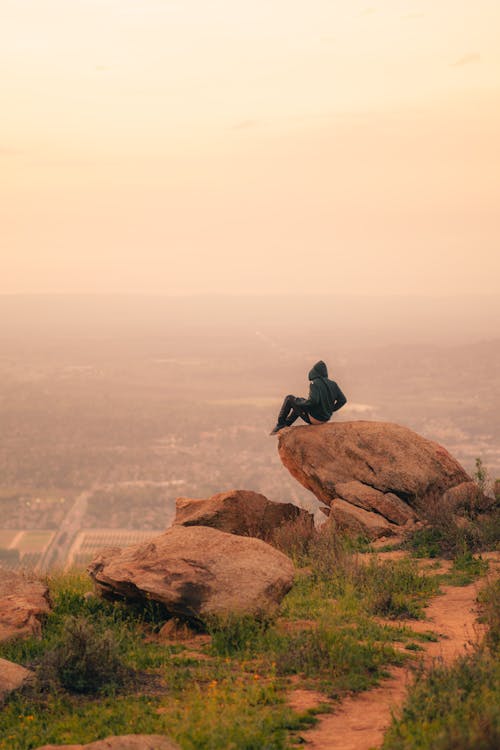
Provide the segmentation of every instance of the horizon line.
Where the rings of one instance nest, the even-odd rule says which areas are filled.
[[[442,298],[467,297],[500,297],[500,292],[463,292],[439,293],[413,292],[409,293],[401,292],[372,293],[350,292],[259,292],[255,291],[247,292],[155,292],[133,291],[86,291],[70,292],[66,291],[56,292],[49,291],[31,292],[16,292],[0,291],[0,298],[53,297],[67,298],[72,297],[129,297],[170,298],[174,299],[185,298],[243,298],[264,297],[268,298],[283,297],[304,298],[346,297],[369,298]]]

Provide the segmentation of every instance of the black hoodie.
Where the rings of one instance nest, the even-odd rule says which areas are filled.
[[[326,364],[320,360],[313,367],[309,373],[308,377],[311,382],[310,386],[309,397],[303,405],[307,408],[308,412],[316,419],[324,422],[328,421],[333,413],[346,404],[346,398],[335,381],[328,379],[328,373]]]

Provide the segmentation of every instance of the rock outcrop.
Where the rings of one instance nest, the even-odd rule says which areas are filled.
[[[202,526],[185,527],[175,526],[147,543],[122,549],[112,548],[105,550],[93,560],[88,569],[99,593],[106,598],[121,598],[132,601],[144,601],[153,600],[162,604],[171,615],[196,620],[211,615],[223,615],[229,613],[264,615],[273,612],[293,583],[294,569],[291,559],[259,539],[239,536]]]
[[[259,538],[266,541],[271,539],[274,531],[286,522],[294,521],[300,518],[312,528],[314,524],[313,515],[291,503],[279,503],[271,502],[263,495],[252,491],[238,490],[217,494],[207,499],[193,499],[181,497],[176,500],[176,514],[173,525],[194,526],[205,526],[215,528],[228,533]]]
[[[472,492],[475,486],[463,468],[442,446],[424,438],[409,429],[396,424],[364,421],[355,421],[285,429],[279,435],[279,454],[284,465],[301,484],[315,494],[318,499],[330,507],[330,515],[339,525],[375,538],[400,532],[402,526],[414,524],[425,504],[438,502],[445,493],[458,499]]]
[[[41,620],[50,610],[50,602],[48,589],[46,585],[40,581],[30,581],[21,575],[0,568],[0,642],[32,635],[39,635],[41,631]]]
[[[0,659],[0,704],[9,692],[20,689],[24,685],[34,679],[34,673],[30,670],[23,667],[22,666],[4,659]]]
[[[159,735],[125,735],[123,736],[114,736],[83,745],[57,745],[51,744],[40,747],[36,750],[56,750],[60,749],[65,750],[181,750],[179,745],[170,740],[166,737]]]

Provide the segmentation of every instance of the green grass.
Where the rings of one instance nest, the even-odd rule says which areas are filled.
[[[443,557],[452,559],[460,556],[467,552],[474,553],[500,549],[500,501],[498,500],[489,510],[479,512],[472,509],[461,508],[457,509],[438,503],[423,510],[424,515],[428,514],[428,525],[409,534],[401,546],[408,550],[416,557]]]
[[[378,679],[386,673],[385,669],[387,665],[401,664],[404,658],[393,646],[395,640],[406,641],[409,635],[405,630],[399,631],[373,623],[364,625],[349,618],[330,617],[312,623],[312,627],[294,627],[294,621],[284,621],[264,627],[252,628],[248,620],[224,622],[212,629],[211,653],[228,657],[239,657],[257,673],[265,669],[265,665],[271,663],[274,673],[279,677],[290,675],[300,675],[304,678],[316,680],[319,687],[331,696],[337,696],[346,691],[358,691],[367,689],[377,683]]]
[[[179,742],[184,750],[211,750],[215,748],[228,748],[254,750],[265,748],[276,750],[289,747],[288,740],[289,731],[309,724],[312,720],[307,716],[296,716],[285,704],[273,683],[261,684],[251,676],[245,675],[238,679],[230,677],[202,686],[194,686],[177,699],[171,696],[135,695],[102,697],[99,701],[51,695],[44,701],[37,704],[18,697],[9,702],[2,714],[3,733],[0,747],[12,750],[30,750],[46,743],[84,743],[113,734],[145,733],[164,734]]]
[[[400,714],[394,718],[383,744],[383,750],[497,750],[500,746],[500,580],[486,587],[481,596],[484,619],[489,627],[485,641],[470,654],[459,659],[450,666],[434,666],[429,672],[421,672]]]
[[[301,570],[276,619],[264,621],[248,617],[211,618],[206,624],[211,638],[192,642],[162,642],[157,635],[167,614],[153,602],[147,608],[108,602],[89,594],[91,581],[81,572],[52,576],[49,582],[54,608],[45,621],[42,640],[31,639],[0,645],[0,656],[39,670],[41,678],[35,687],[11,696],[3,710],[0,749],[30,750],[46,743],[85,743],[113,734],[138,732],[164,734],[179,742],[183,750],[270,749],[293,748],[300,730],[315,721],[311,711],[297,715],[285,703],[292,676],[299,676],[301,685],[315,688],[331,698],[340,698],[347,692],[366,690],[376,684],[392,665],[415,659],[424,641],[436,638],[431,632],[417,634],[397,623],[398,617],[420,616],[427,599],[437,592],[438,577],[419,573],[415,561],[382,562],[375,557],[363,561],[355,550],[360,544],[322,537],[301,553],[307,567]],[[106,660],[111,652],[130,679],[111,680],[107,669],[104,680],[95,683],[92,672],[82,692],[73,668],[80,655],[78,643],[67,638],[76,622],[84,634],[91,658],[100,638],[116,649],[103,649]],[[52,654],[76,654],[76,661],[69,658],[70,678],[49,679],[41,672],[53,663]],[[58,670],[67,668],[66,659],[55,659]],[[391,619],[391,623],[377,621],[375,614]]]
[[[402,546],[412,552],[415,557],[422,558],[428,557],[432,559],[442,555],[441,545],[443,538],[443,533],[440,529],[433,527],[424,527],[413,532],[405,541]]]
[[[370,615],[378,615],[389,618],[420,618],[429,598],[438,592],[438,584],[436,578],[420,572],[415,561],[405,559],[394,561],[381,561],[376,557],[367,561],[354,554],[342,552],[337,559],[329,561],[321,558],[319,566],[314,558],[309,560],[312,569],[309,583],[301,581],[298,586],[309,587],[311,591],[311,598],[295,596],[296,610],[303,616],[307,616],[308,606],[317,614],[323,610],[326,601],[341,600],[344,607],[349,607],[353,611]]]
[[[232,657],[237,656],[249,660],[266,659],[275,664],[278,676],[295,674],[318,681],[318,685],[332,697],[347,691],[363,690],[375,684],[385,673],[387,665],[401,664],[404,658],[393,643],[411,644],[432,638],[432,634],[417,634],[397,624],[397,618],[420,617],[428,598],[439,591],[437,578],[419,573],[414,561],[381,562],[376,558],[362,563],[355,553],[337,550],[335,564],[329,570],[330,552],[322,554],[318,566],[315,557],[308,555],[309,568],[299,573],[294,587],[283,602],[280,622],[256,622],[251,618],[228,618],[210,621],[209,629],[212,636],[211,651],[221,656]],[[374,613],[392,619],[395,626],[379,623],[373,618]]]
[[[500,746],[500,660],[485,651],[477,651],[473,656],[459,659],[452,667],[437,667],[431,672],[421,677],[413,688],[400,718],[394,721],[384,741],[383,750],[497,750]]]
[[[165,734],[180,742],[183,748],[265,748],[276,749],[288,747],[290,732],[312,722],[311,715],[295,715],[286,704],[284,687],[269,664],[261,674],[242,660],[232,660],[216,656],[207,660],[183,657],[184,647],[180,644],[164,644],[153,638],[162,622],[162,613],[156,609],[139,612],[136,608],[85,596],[89,587],[86,577],[74,574],[50,580],[54,609],[45,622],[42,640],[31,639],[0,645],[0,656],[34,667],[43,663],[48,654],[62,642],[69,621],[76,617],[82,619],[100,632],[112,634],[123,661],[134,672],[135,680],[119,687],[108,683],[95,694],[81,695],[44,680],[34,689],[11,696],[2,713],[2,731],[0,747],[12,750],[28,750],[47,743],[83,743],[110,735],[137,732]]]
[[[273,655],[275,660],[277,673],[284,675],[301,675],[306,678],[319,679],[320,686],[331,697],[337,697],[346,691],[355,692],[365,690],[378,683],[380,678],[387,675],[387,666],[403,664],[404,658],[389,643],[372,641],[364,642],[359,640],[358,635],[345,630],[322,626],[318,628],[285,635],[277,643]]]
[[[462,586],[470,584],[479,577],[484,575],[488,572],[489,566],[488,562],[480,556],[476,557],[470,551],[467,551],[455,557],[452,568],[449,572],[439,576],[439,580],[444,584],[456,586]]]
[[[149,649],[144,642],[143,634],[145,624],[161,620],[161,616],[152,606],[145,610],[119,603],[111,603],[94,596],[85,597],[91,590],[91,583],[87,576],[81,573],[69,573],[52,577],[49,581],[53,610],[46,618],[43,629],[43,638],[40,640],[33,637],[23,640],[0,644],[0,656],[30,666],[35,666],[42,656],[52,650],[59,643],[69,617],[82,617],[101,632],[111,631],[114,639],[119,646],[125,662],[132,668],[141,668],[150,661]]]

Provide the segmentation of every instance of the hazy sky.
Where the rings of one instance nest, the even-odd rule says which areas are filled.
[[[500,257],[500,5],[497,0],[395,0],[369,2],[323,0],[0,0],[0,292],[86,291],[223,292],[341,291],[345,293],[433,293],[498,292]]]

